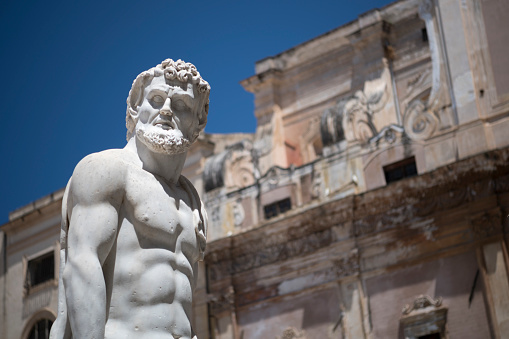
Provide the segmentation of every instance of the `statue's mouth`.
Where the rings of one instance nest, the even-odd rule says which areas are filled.
[[[174,123],[170,120],[167,120],[159,118],[154,122],[154,126],[156,126],[166,130],[174,129],[175,127]]]

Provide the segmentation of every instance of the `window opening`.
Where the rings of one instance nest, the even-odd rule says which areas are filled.
[[[422,41],[424,42],[428,42],[428,37],[427,30],[426,28],[422,28],[421,31],[422,37]]]
[[[434,334],[430,334],[418,337],[418,339],[441,339],[441,337],[439,333],[432,333]]]
[[[54,322],[48,319],[42,319],[35,324],[30,331],[28,338],[29,339],[49,339],[49,335],[51,327],[53,323]]]
[[[54,280],[54,253],[53,251],[32,260],[28,261],[28,266],[26,278],[26,287],[30,288],[50,280]]]
[[[403,160],[383,167],[385,178],[387,183],[398,181],[408,177],[417,176],[417,170],[415,161],[415,157],[411,157]]]
[[[291,198],[287,198],[282,200],[272,203],[268,205],[264,206],[264,211],[265,219],[269,219],[275,217],[280,214],[282,214],[291,209]]]

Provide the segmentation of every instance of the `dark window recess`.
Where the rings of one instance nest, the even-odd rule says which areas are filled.
[[[430,334],[418,337],[418,339],[441,339],[441,337],[439,333],[432,333],[434,334]]]
[[[417,176],[417,170],[414,156],[401,161],[383,167],[384,172],[387,185],[391,182],[397,181],[407,177]]]
[[[287,198],[282,200],[272,203],[268,205],[264,206],[264,214],[266,219],[270,219],[291,209],[292,205],[291,204],[291,198]]]
[[[54,253],[50,251],[50,253],[43,255],[28,262],[28,267],[26,284],[28,288],[32,287],[50,280],[54,279]]]
[[[421,31],[422,37],[422,41],[424,42],[428,42],[428,37],[427,30],[426,28],[422,28]]]
[[[28,337],[28,339],[49,339],[49,335],[51,327],[53,323],[51,320],[47,319],[42,319],[35,324],[30,331],[30,333]]]
[[[390,34],[391,30],[391,24],[385,21],[383,21],[382,24],[382,29],[384,33]]]

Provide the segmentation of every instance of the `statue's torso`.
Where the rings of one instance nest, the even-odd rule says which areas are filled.
[[[195,230],[197,213],[192,211],[192,197],[179,183],[168,185],[160,178],[138,168],[133,168],[128,171],[126,181],[125,196],[119,212],[120,227],[117,240],[103,267],[107,288],[109,314],[106,326],[106,338],[191,338],[192,334],[191,326],[192,296],[199,253]]]

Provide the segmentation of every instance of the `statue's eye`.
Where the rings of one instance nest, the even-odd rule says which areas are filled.
[[[177,100],[173,103],[173,107],[176,111],[177,110],[183,111],[188,109],[187,105],[186,104],[183,100]]]
[[[152,97],[152,101],[158,104],[162,104],[164,101],[163,97],[159,95],[156,95]]]

